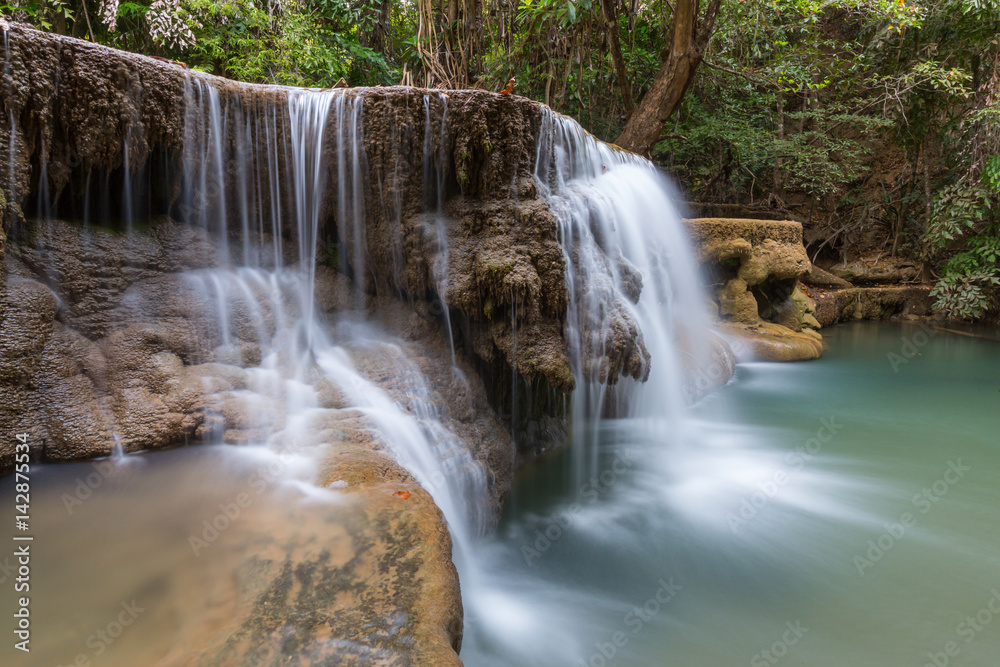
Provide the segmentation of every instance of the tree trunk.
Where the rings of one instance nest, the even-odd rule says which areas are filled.
[[[783,179],[781,151],[783,147],[780,142],[784,141],[785,135],[784,106],[784,95],[780,87],[777,93],[776,116],[776,137],[779,143],[779,149],[775,157],[773,170],[774,192],[775,196],[782,200],[784,195],[783,188]]]
[[[359,40],[362,45],[370,48],[385,56],[387,52],[388,39],[390,32],[391,0],[379,0],[378,4],[366,5],[362,10],[366,15],[366,22],[371,24],[371,31],[359,31]]]
[[[923,185],[925,204],[926,224],[929,225],[932,217],[932,197],[930,179],[930,172],[929,159],[927,147],[930,142],[929,135],[925,135],[922,143],[923,165]]]
[[[377,50],[383,55],[387,55],[388,51],[390,35],[391,35],[391,0],[381,0],[377,36]]]
[[[680,104],[686,91],[690,85],[707,48],[721,0],[711,0],[699,26],[698,18],[699,0],[677,0],[674,15],[671,39],[660,69],[654,78],[652,85],[628,121],[624,130],[615,142],[621,147],[642,155],[648,155],[662,133],[666,123]]]
[[[634,102],[632,96],[631,85],[629,81],[621,49],[617,23],[617,14],[615,4],[616,0],[601,0],[601,7],[604,20],[609,39],[609,44],[613,62],[622,96],[625,112],[627,116],[631,115],[634,109]]]

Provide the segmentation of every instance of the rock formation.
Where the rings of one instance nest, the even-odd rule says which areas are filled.
[[[508,428],[517,432],[525,456],[560,437],[566,403],[561,397],[576,386],[563,337],[567,306],[566,264],[555,217],[537,187],[534,170],[544,110],[538,102],[483,92],[375,88],[332,92],[330,120],[319,145],[326,185],[316,203],[314,227],[303,226],[302,198],[283,177],[303,167],[287,141],[308,118],[292,116],[297,91],[233,83],[148,58],[13,25],[5,33],[1,90],[5,122],[0,123],[3,263],[0,297],[0,429],[31,434],[34,456],[53,461],[154,449],[212,438],[235,444],[279,437],[287,425],[282,392],[259,379],[269,339],[278,353],[297,344],[282,315],[307,307],[271,285],[234,275],[232,285],[219,284],[220,268],[237,266],[272,271],[279,265],[306,277],[320,315],[356,313],[394,333],[405,356],[434,387],[433,403],[445,428],[470,446],[474,464],[486,470],[494,519],[510,486],[516,458]],[[291,655],[329,665],[375,659],[386,664],[455,664],[461,640],[461,604],[448,531],[430,495],[395,460],[377,425],[350,406],[336,386],[316,380],[316,406],[324,414],[304,443],[327,451],[317,483],[343,489],[355,509],[333,521],[350,548],[325,550],[292,529],[252,556],[239,576],[239,613],[222,632],[190,640],[176,660],[204,664],[284,664]],[[628,307],[610,302],[611,321],[584,371],[612,384],[620,375],[644,379],[652,362]],[[356,370],[404,407],[412,398],[390,357],[354,349]],[[733,359],[721,342],[712,366],[691,382],[691,398],[729,378]],[[10,469],[14,445],[0,442],[0,469]],[[641,299],[641,279],[633,277],[628,300]],[[344,652],[325,639],[339,637],[353,648]]]
[[[716,218],[700,218],[687,221],[701,260],[710,273],[714,299],[722,325],[738,358],[771,361],[787,361],[819,358],[823,350],[814,303],[798,288],[798,281],[812,270],[802,242],[802,226],[798,222]]]
[[[838,323],[859,320],[879,320],[897,316],[924,317],[932,315],[930,287],[921,285],[910,286],[886,286],[850,287],[834,290],[815,290],[816,318],[824,326],[831,326]]]

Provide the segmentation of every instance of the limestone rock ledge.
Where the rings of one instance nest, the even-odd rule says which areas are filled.
[[[255,309],[239,299],[229,304],[230,341],[222,340],[214,303],[199,286],[199,270],[219,266],[218,242],[203,232],[164,218],[142,233],[128,235],[55,221],[33,225],[32,243],[12,243],[4,258],[0,296],[0,430],[30,433],[34,455],[49,461],[104,456],[117,443],[126,453],[193,442],[211,433],[234,445],[280,435],[287,417],[277,408],[286,398],[255,383],[252,368],[260,364],[259,332],[277,330],[276,315],[261,298]],[[294,511],[326,513],[329,535],[305,534],[291,524],[284,533],[267,536],[237,573],[235,615],[221,628],[177,642],[177,653],[163,664],[245,665],[322,664],[457,664],[463,623],[458,578],[451,560],[451,540],[442,516],[429,494],[394,460],[376,425],[353,409],[334,387],[318,385],[321,416],[314,419],[308,440],[297,445],[325,452],[316,484],[333,487],[348,497],[344,507],[303,506]],[[478,465],[488,471],[490,504],[498,513],[514,472],[514,447],[485,400],[485,389],[467,360],[459,353],[460,376],[454,372],[447,342],[430,307],[385,297],[368,299],[369,314],[399,335],[403,353],[436,389],[432,399],[446,428],[469,445]],[[355,367],[402,404],[408,387],[393,384],[394,360],[377,350],[355,350]],[[355,300],[353,286],[343,275],[323,269],[316,275],[320,308],[346,311]],[[8,442],[0,451],[0,467],[11,468],[14,450]]]
[[[343,127],[329,127],[321,147],[331,178],[320,208],[320,234],[330,240],[333,256],[341,249],[339,269],[370,295],[402,293],[415,300],[442,300],[465,324],[460,332],[485,367],[505,366],[529,380],[566,392],[575,386],[562,337],[562,323],[568,298],[556,221],[536,191],[533,172],[542,105],[525,98],[475,91],[440,92],[396,86],[345,90],[360,109],[360,155],[341,154]],[[245,139],[246,124],[274,122],[272,132],[286,137],[291,131],[286,88],[238,83],[142,56],[11,24],[2,54],[0,146],[12,148],[0,163],[0,179],[7,201],[0,214],[7,236],[45,212],[32,210],[42,188],[63,208],[81,207],[80,192],[89,175],[121,184],[123,174],[157,170],[144,205],[186,223],[205,212],[223,214],[230,229],[240,229],[240,206],[232,197],[227,206],[212,206],[204,193],[185,192],[184,168],[199,158],[191,145],[206,145],[212,115],[204,90],[212,89],[222,116],[239,120],[223,124],[219,143],[228,160],[212,187],[236,193],[243,177],[234,160],[236,154],[270,155],[275,173],[291,173],[289,149],[274,150],[273,139],[264,130]],[[285,237],[294,238],[295,204],[290,186],[271,193],[265,180],[255,184],[258,208],[281,211]],[[338,159],[356,160],[358,166],[345,176],[357,182],[339,183]],[[339,209],[362,209],[365,225],[359,229]],[[443,230],[435,229],[435,200],[442,202]],[[356,185],[360,201],[338,201],[339,191],[350,193]],[[616,359],[607,360],[613,374],[625,371]],[[440,184],[429,192],[428,172]],[[518,354],[512,354],[513,331],[518,339]]]
[[[813,290],[816,304],[816,317],[823,326],[831,326],[838,323],[859,320],[879,320],[897,316],[922,317],[932,316],[932,300],[929,295],[931,287],[923,285],[905,286],[851,287],[835,290],[829,290],[820,288]]]
[[[544,407],[513,405],[524,396],[560,396],[576,387],[563,334],[569,297],[557,221],[535,185],[534,170],[545,111],[542,104],[515,95],[503,96],[483,91],[442,91],[397,87],[337,90],[320,148],[329,180],[317,211],[322,263],[349,277],[368,297],[400,296],[412,302],[436,304],[439,321],[448,314],[457,345],[467,352],[500,414],[531,415],[526,423],[514,425],[520,443],[554,440],[554,429],[538,425],[563,421],[557,398]],[[291,151],[282,143],[295,129],[289,115],[290,88],[237,83],[150,58],[11,24],[1,45],[0,104],[14,123],[0,122],[0,145],[9,148],[8,159],[0,160],[0,182],[7,204],[0,209],[4,232],[16,243],[33,221],[50,214],[39,207],[43,191],[56,209],[51,217],[78,220],[89,205],[92,224],[99,216],[94,183],[103,183],[113,211],[122,206],[122,182],[131,175],[147,212],[218,232],[224,221],[232,238],[233,262],[239,264],[240,229],[256,230],[257,221],[242,228],[241,212],[249,207],[266,212],[264,225],[280,217],[281,235],[291,246],[297,241],[295,192],[284,177],[292,171]],[[623,317],[592,347],[598,352],[584,370],[610,383],[622,376],[640,377],[649,370],[640,330]],[[207,158],[209,145],[221,147],[222,159]],[[252,202],[236,196],[249,182]],[[267,156],[248,165],[245,156]]]
[[[811,266],[803,245],[801,223],[792,221],[710,218],[697,218],[686,221],[700,259],[710,277],[712,298],[720,320],[720,330],[728,340],[738,360],[794,361],[819,358],[823,351],[822,338],[818,331],[820,324],[815,315],[815,304],[799,288],[799,280],[810,272]]]
[[[310,528],[301,531],[294,520],[273,525],[273,533],[259,536],[251,554],[236,573],[235,613],[210,631],[197,630],[176,642],[173,653],[158,664],[215,667],[302,665],[459,666],[462,631],[462,608],[458,576],[451,559],[451,539],[440,512],[429,495],[389,456],[371,451],[358,430],[347,441],[331,447],[331,456],[318,484],[337,487],[347,498],[333,507],[315,504],[293,508],[293,514],[310,514],[302,523]],[[316,530],[316,514],[322,516],[322,528]]]

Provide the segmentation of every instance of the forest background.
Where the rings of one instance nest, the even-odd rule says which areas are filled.
[[[803,221],[809,256],[820,265],[917,266],[917,281],[933,283],[937,310],[967,320],[997,317],[1000,305],[1000,0],[15,0],[0,0],[0,13],[10,20],[128,50],[184,62],[189,67],[244,81],[315,87],[395,85],[499,90],[515,75],[515,93],[536,99],[577,120],[597,137],[650,157],[676,180],[692,210],[724,215],[786,217]]]

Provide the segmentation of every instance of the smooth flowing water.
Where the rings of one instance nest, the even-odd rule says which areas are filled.
[[[605,421],[597,435],[601,455],[597,477],[575,486],[568,450],[523,468],[499,533],[475,549],[482,589],[507,592],[490,611],[510,641],[484,645],[476,615],[468,614],[463,658],[467,665],[936,665],[994,665],[1000,652],[1000,453],[997,439],[1000,366],[999,343],[938,332],[931,337],[918,325],[858,324],[827,330],[830,349],[822,360],[799,364],[744,364],[731,384],[696,407],[686,429],[658,432],[635,419]],[[33,479],[34,547],[32,612],[36,623],[31,664],[68,665],[80,655],[105,665],[156,664],[182,642],[196,642],[227,622],[237,598],[230,575],[246,557],[290,524],[335,542],[330,517],[340,511],[334,492],[317,498],[307,485],[315,465],[308,456],[283,457],[266,447],[202,446],[102,461],[40,466]],[[239,492],[249,492],[254,502],[209,547],[194,553],[188,538]],[[364,399],[390,419],[393,408],[376,394]],[[0,500],[13,504],[13,485],[4,483]],[[12,563],[0,561],[0,577],[12,581]],[[514,600],[529,616],[513,614],[503,600]],[[1,614],[13,613],[11,596],[3,596]],[[731,407],[721,419],[716,408],[723,401]],[[11,645],[5,641],[0,656],[6,662]]]
[[[33,542],[30,579],[32,634],[30,655],[15,650],[10,640],[0,644],[0,665],[102,665],[126,667],[177,664],[190,648],[203,645],[234,619],[241,599],[237,573],[247,566],[247,555],[272,549],[277,536],[293,530],[313,536],[334,551],[345,541],[337,516],[344,506],[335,492],[311,485],[316,466],[312,456],[258,446],[208,445],[87,462],[33,466],[31,496]],[[12,593],[18,573],[12,548],[0,555],[0,585]],[[13,594],[0,597],[0,616],[11,620],[16,602]],[[14,486],[10,477],[2,486],[1,499],[13,508]],[[14,545],[10,529],[3,532],[5,543]]]
[[[233,615],[237,597],[228,574],[285,525],[323,537],[344,498],[337,490],[313,487],[324,452],[317,428],[344,406],[363,414],[399,462],[433,495],[451,530],[466,616],[465,659],[469,665],[742,664],[898,664],[961,658],[978,665],[996,650],[991,577],[998,573],[997,527],[988,510],[997,500],[991,411],[998,398],[995,342],[893,327],[835,330],[830,355],[820,362],[792,366],[746,365],[729,387],[688,413],[682,380],[685,365],[704,363],[708,327],[696,267],[665,179],[650,164],[599,143],[573,122],[545,111],[538,137],[535,178],[557,219],[570,295],[565,331],[574,378],[572,446],[523,470],[499,534],[484,538],[490,515],[487,471],[443,421],[431,387],[402,341],[364,321],[364,290],[354,291],[355,313],[329,318],[316,307],[318,253],[360,285],[369,280],[362,94],[267,88],[275,103],[250,109],[236,96],[222,96],[209,79],[192,73],[185,84],[185,149],[178,218],[215,236],[222,258],[215,268],[190,271],[183,278],[211,309],[204,358],[246,367],[244,384],[219,399],[239,403],[244,422],[206,437],[243,443],[40,468],[33,478],[33,527],[37,534],[33,597],[38,664],[67,664],[100,658],[108,664],[154,664],[211,635]],[[430,264],[439,299],[447,300],[449,259],[444,174],[448,97],[424,96],[424,213],[438,244]],[[138,233],[142,177],[133,173],[128,144],[141,129],[128,127],[120,215],[127,234]],[[249,487],[254,493],[241,521],[202,548],[189,538]],[[55,211],[41,164],[37,211],[45,219]],[[337,246],[323,248],[323,235],[333,197]],[[455,335],[446,305],[443,320],[455,369]],[[83,221],[91,212],[89,173]],[[383,204],[401,216],[400,201]],[[4,561],[0,579],[13,576]]]
[[[570,294],[565,333],[570,361],[578,386],[572,395],[573,473],[578,484],[597,473],[596,426],[605,414],[620,416],[658,415],[666,423],[680,422],[684,417],[684,358],[697,367],[707,367],[710,358],[704,343],[709,331],[705,296],[691,244],[674,201],[672,184],[651,163],[597,141],[574,121],[547,111],[538,139],[535,177],[557,220],[567,267],[566,280]],[[637,330],[642,348],[621,352],[618,335],[622,330]]]
[[[601,423],[599,474],[580,485],[572,483],[572,462],[566,451],[522,469],[498,535],[483,553],[492,576],[541,611],[542,627],[523,626],[520,652],[477,646],[462,653],[467,665],[768,665],[851,666],[996,665],[1000,651],[1000,422],[1000,343],[899,324],[856,324],[824,331],[831,348],[820,361],[796,364],[744,364],[730,385],[697,406],[682,430],[651,420],[614,420]]]

